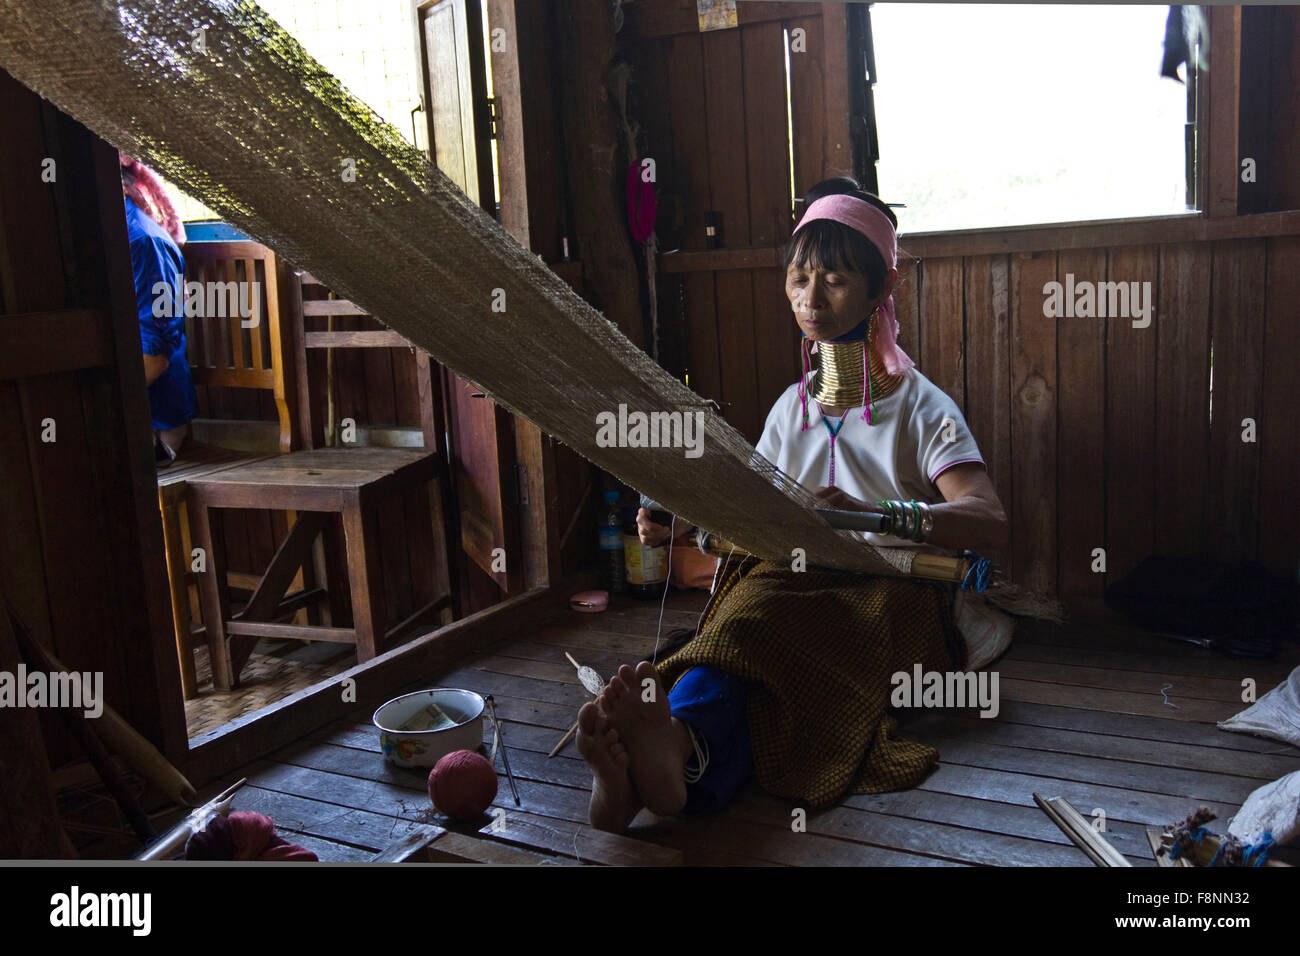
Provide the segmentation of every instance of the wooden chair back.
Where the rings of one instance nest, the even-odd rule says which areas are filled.
[[[188,303],[192,292],[202,290],[202,309],[187,309],[186,327],[189,357],[195,385],[271,390],[279,422],[279,452],[288,453],[292,448],[294,413],[286,385],[286,370],[291,368],[280,308],[279,265],[272,249],[252,241],[188,242],[184,248]]]
[[[305,355],[306,350],[342,348],[409,348],[415,351],[417,384],[420,397],[421,430],[426,450],[445,456],[447,450],[443,447],[442,400],[436,374],[429,356],[399,333],[390,329],[366,330],[309,331],[306,327],[306,319],[338,317],[374,317],[350,300],[341,299],[319,280],[304,271],[298,276],[300,308],[298,312],[304,327],[297,332]],[[309,416],[310,403],[304,391],[300,406],[302,415]],[[327,372],[327,389],[334,388]],[[305,364],[300,374],[306,382]]]

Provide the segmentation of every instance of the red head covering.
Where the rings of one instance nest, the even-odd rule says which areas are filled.
[[[150,168],[119,151],[119,158],[124,174],[123,191],[137,206],[167,231],[178,245],[183,245],[186,240],[185,230],[163,183]]]

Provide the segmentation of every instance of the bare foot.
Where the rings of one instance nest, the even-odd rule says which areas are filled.
[[[617,733],[594,703],[589,702],[580,709],[576,739],[578,750],[593,770],[593,784],[589,810],[589,821],[595,829],[618,833],[625,831],[642,806],[628,772],[629,756]]]
[[[653,664],[643,661],[634,669],[624,664],[602,693],[600,705],[625,746],[630,757],[631,779],[645,805],[654,813],[667,816],[679,813],[686,803],[685,766],[693,751],[686,725],[671,716],[668,696]]]

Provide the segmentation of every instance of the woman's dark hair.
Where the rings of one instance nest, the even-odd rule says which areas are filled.
[[[811,260],[821,269],[855,271],[867,276],[869,295],[874,298],[882,289],[888,269],[880,253],[870,241],[849,226],[830,220],[816,220],[793,236],[785,248],[784,265],[787,270],[792,264],[804,269]],[[804,214],[816,199],[838,194],[848,195],[869,203],[882,211],[897,229],[897,218],[891,209],[878,196],[863,189],[857,181],[846,175],[821,181],[807,191],[802,206]]]

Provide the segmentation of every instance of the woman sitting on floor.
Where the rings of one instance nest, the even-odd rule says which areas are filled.
[[[817,810],[853,793],[880,792],[916,786],[938,761],[936,749],[893,737],[896,724],[887,712],[891,675],[921,665],[925,672],[961,669],[966,652],[953,623],[949,586],[912,578],[874,576],[815,567],[797,572],[787,565],[748,556],[722,563],[697,636],[658,664],[622,665],[597,701],[580,709],[578,747],[595,772],[589,817],[595,828],[621,833],[644,805],[657,815],[720,811],[753,773],[764,790]],[[806,371],[810,341],[818,351],[818,370],[787,389],[768,414],[757,452],[834,508],[895,515],[899,535],[945,548],[997,549],[1006,543],[1006,518],[977,446],[957,405],[919,372],[898,346],[892,296],[897,280],[896,217],[881,200],[848,178],[820,182],[805,198],[805,212],[786,250],[786,290],[802,333]],[[670,534],[642,509],[637,519],[643,543],[657,544]],[[900,546],[900,537],[867,534],[873,544]]]

